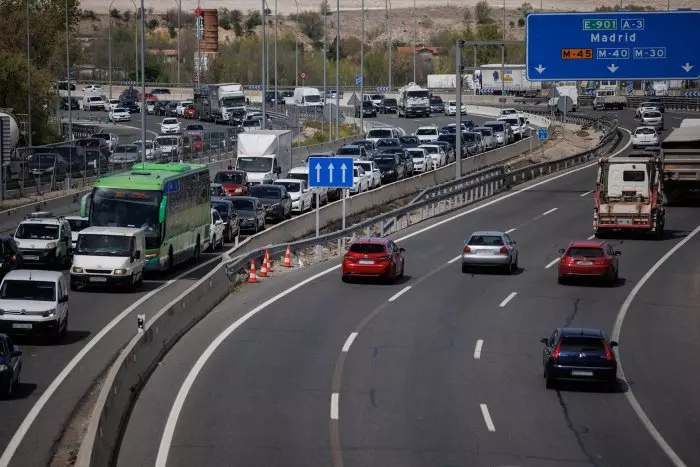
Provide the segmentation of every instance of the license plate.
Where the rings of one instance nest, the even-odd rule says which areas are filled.
[[[13,329],[32,329],[32,324],[30,323],[13,323],[12,326]]]
[[[630,219],[620,219],[618,220],[619,224],[631,224],[632,222],[632,220]]]
[[[90,282],[106,282],[107,280],[107,278],[105,277],[90,277]]]
[[[582,265],[591,265],[594,264],[590,261],[577,261],[577,264]]]
[[[491,255],[495,253],[489,250],[480,250],[475,253],[478,255]]]
[[[38,260],[39,258],[38,256],[30,255],[24,255],[23,257],[24,259],[32,261],[33,260]]]
[[[572,370],[571,373],[572,376],[585,376],[592,377],[594,372],[590,371]]]
[[[372,260],[359,260],[358,263],[361,264],[365,265],[374,264],[374,261]]]

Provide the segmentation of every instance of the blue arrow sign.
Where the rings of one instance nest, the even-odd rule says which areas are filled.
[[[355,79],[356,85],[357,85],[361,84],[363,80],[362,75],[358,73],[357,75],[356,73],[356,81]]]
[[[527,16],[526,57],[527,79],[534,81],[596,80],[700,79],[700,10],[688,11],[636,12],[574,13],[532,13]]]
[[[546,140],[548,137],[548,129],[545,127],[539,127],[538,130],[538,139],[541,141]]]
[[[309,187],[314,188],[353,188],[353,171],[354,165],[353,158],[343,157],[310,157],[308,160],[309,176]]]

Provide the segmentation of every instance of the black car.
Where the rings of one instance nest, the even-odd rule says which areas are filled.
[[[397,111],[397,100],[393,98],[383,98],[381,102],[378,107],[381,114],[386,114],[393,113],[394,115]]]
[[[227,243],[232,243],[236,237],[240,234],[240,222],[236,210],[232,201],[228,199],[212,199],[211,204],[212,208],[216,210],[225,224],[224,238]]]
[[[379,138],[376,143],[376,148],[380,151],[385,148],[401,148],[402,146],[400,140],[396,138]]]
[[[68,90],[68,81],[59,81],[57,84],[57,89],[60,90]],[[70,90],[72,91],[76,90],[76,86],[72,81],[70,85]]]
[[[154,115],[159,116],[166,116],[167,108],[170,101],[164,100],[159,100],[155,102],[154,107]]]
[[[396,154],[382,154],[375,156],[373,160],[379,169],[381,176],[381,181],[382,185],[400,180],[405,177],[405,168],[403,163]]]
[[[281,96],[280,92],[275,93],[274,91],[267,91],[265,98],[265,102],[268,103],[272,103],[281,102],[285,100]]]
[[[13,237],[4,235],[0,237],[0,280],[11,270],[22,268],[23,264],[23,259],[22,254]]]
[[[170,90],[166,88],[155,88],[151,90],[151,94],[158,95],[170,95]]]
[[[541,341],[544,345],[542,356],[544,371],[543,375],[548,389],[555,388],[559,380],[574,380],[592,382],[601,382],[607,385],[608,389],[614,390],[617,383],[617,362],[612,348],[618,345],[616,341],[609,341],[602,330],[587,328],[556,328],[549,338],[542,338]]]
[[[266,218],[279,221],[291,218],[292,214],[292,200],[285,187],[280,185],[263,184],[252,186],[249,190],[249,196],[259,199],[265,209],[266,214]]]
[[[259,199],[249,196],[237,196],[229,199],[232,203],[238,215],[239,219],[240,230],[256,233],[265,228],[266,224],[266,211]]]
[[[403,165],[404,173],[404,177],[406,176],[413,175],[414,171],[414,165],[412,156],[403,148],[399,147],[397,148],[393,147],[391,148],[385,148],[380,151],[380,155],[384,155],[389,154],[398,156],[399,162]]]
[[[412,135],[409,135],[405,136],[401,136],[398,138],[402,147],[406,149],[418,147],[421,143],[420,139],[416,136]]]
[[[376,109],[371,101],[364,100],[361,107],[359,104],[355,106],[355,118],[360,118],[361,116],[368,117],[376,117],[377,113]]]
[[[130,114],[139,113],[140,113],[141,109],[141,107],[136,101],[128,100],[120,100],[120,105],[127,110]]]
[[[360,140],[352,142],[353,145],[362,146],[366,149],[365,150],[366,154],[367,152],[367,157],[370,158],[374,156],[376,154],[377,150],[376,145],[373,141],[369,140]]]
[[[71,97],[70,100],[71,104],[70,106],[70,110],[80,110],[80,105],[78,99]],[[61,108],[64,110],[69,110],[68,97],[61,97]]]
[[[443,113],[444,111],[444,103],[441,97],[437,96],[431,96],[429,102],[430,108],[430,112],[433,113]]]
[[[0,371],[0,398],[6,398],[11,396],[15,385],[19,384],[22,366],[22,352],[19,347],[15,346],[9,336],[5,334],[0,334],[0,368],[4,368],[4,371]]]
[[[139,99],[139,91],[132,87],[125,90],[120,94],[119,99],[121,101],[138,101]]]

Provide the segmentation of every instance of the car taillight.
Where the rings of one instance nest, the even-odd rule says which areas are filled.
[[[471,253],[471,250],[470,249],[466,244],[463,249],[463,253]]]
[[[551,355],[552,358],[558,358],[560,353],[561,341],[556,345],[556,346],[554,350]]]
[[[390,258],[390,256],[381,256],[376,258],[377,261],[388,261]]]
[[[604,341],[603,343],[604,345],[606,360],[611,361],[614,359],[612,352],[610,348],[606,342]]]
[[[502,254],[507,254],[508,252],[507,246],[506,248],[505,246],[503,247],[498,251]]]
[[[344,256],[344,260],[351,261],[355,261],[355,257],[353,255],[347,254]]]

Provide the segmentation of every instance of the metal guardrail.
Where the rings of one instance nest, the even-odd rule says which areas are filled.
[[[651,99],[658,99],[663,103],[666,111],[667,110],[693,112],[700,112],[700,97],[668,96],[657,97],[653,96],[627,96],[627,108],[637,108],[641,103],[649,101]],[[582,107],[592,107],[594,97],[589,95],[579,95],[579,105]]]

